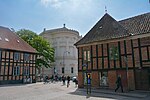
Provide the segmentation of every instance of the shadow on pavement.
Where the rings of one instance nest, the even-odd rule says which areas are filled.
[[[24,86],[29,84],[3,84],[5,85],[0,85],[0,87],[5,87],[18,86]]]
[[[80,96],[85,96],[87,99],[91,97],[101,97],[101,98],[107,98],[107,99],[109,98],[109,99],[115,99],[118,100],[114,97],[112,95],[107,95],[102,93],[91,93],[91,94],[87,94],[87,91],[83,91],[80,89],[77,88],[74,92],[71,92],[69,94],[72,94],[72,95],[80,95]],[[118,99],[119,100],[119,99]]]

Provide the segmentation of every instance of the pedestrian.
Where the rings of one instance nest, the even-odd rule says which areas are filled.
[[[66,79],[64,75],[62,77],[63,85],[65,85],[65,81]]]
[[[45,83],[44,84],[48,83],[48,76],[46,74],[45,79]]]
[[[116,82],[117,88],[116,86],[115,93],[121,86],[121,90],[123,93],[123,88],[121,79],[121,75],[118,75],[118,77]]]
[[[67,87],[69,87],[70,83],[70,76],[67,76]]]
[[[54,75],[52,75],[51,78],[51,83],[53,83],[54,77]]]
[[[77,87],[78,83],[78,81],[75,77],[74,81],[75,83],[75,87]]]

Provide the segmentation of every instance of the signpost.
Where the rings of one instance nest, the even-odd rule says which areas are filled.
[[[88,65],[87,64],[83,64],[83,69],[86,70],[86,87],[87,87],[87,94],[89,94],[89,92],[90,92],[91,95],[91,73],[88,73]],[[90,90],[90,91],[89,91]]]
[[[89,87],[89,91],[91,95],[91,73],[87,73],[87,95],[88,93],[88,89]]]

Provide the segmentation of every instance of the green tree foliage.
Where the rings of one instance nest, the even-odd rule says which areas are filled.
[[[38,56],[36,61],[36,65],[37,67],[41,67],[43,66],[47,68],[51,67],[51,63],[54,62],[54,50],[51,46],[48,41],[44,40],[41,36],[39,36],[35,33],[29,30],[23,29],[20,30],[16,32],[18,36],[22,38],[22,39],[28,43],[34,48],[38,51]]]

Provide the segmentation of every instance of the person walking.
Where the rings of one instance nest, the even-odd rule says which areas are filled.
[[[75,87],[77,87],[78,83],[78,81],[75,77],[74,81],[75,83]]]
[[[64,75],[62,77],[63,85],[65,85],[65,81],[66,79]]]
[[[70,76],[67,76],[67,87],[69,87],[70,83]]]
[[[116,86],[115,93],[121,86],[121,90],[123,93],[123,88],[121,79],[121,75],[118,75],[118,77],[116,82],[117,88]]]

